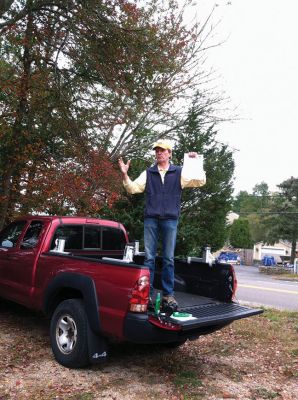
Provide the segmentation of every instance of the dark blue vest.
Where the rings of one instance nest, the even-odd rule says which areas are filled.
[[[156,164],[154,166],[147,169],[146,187],[145,191],[146,193],[145,216],[146,217],[178,219],[180,213],[181,199],[181,194],[182,190],[181,185],[181,167],[173,165],[171,165],[165,175],[164,182],[163,184]]]

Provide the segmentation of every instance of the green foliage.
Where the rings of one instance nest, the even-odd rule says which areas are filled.
[[[283,182],[279,186],[279,192],[271,193],[268,190],[268,186],[265,182],[255,185],[252,194],[242,191],[236,197],[233,202],[233,211],[237,212],[246,217],[249,222],[251,239],[254,243],[261,241],[272,244],[281,240],[286,240],[292,243],[291,258],[291,264],[294,261],[296,244],[298,236],[298,178],[291,177]]]
[[[231,226],[230,228],[229,239],[231,245],[236,248],[242,248],[246,249],[251,248],[253,244],[250,233],[249,224],[248,220],[246,219],[240,218],[236,220],[235,220]]]
[[[233,201],[232,210],[248,220],[249,224],[249,229],[252,242],[255,243],[265,240],[266,236],[267,229],[263,221],[262,216],[264,212],[268,212],[271,199],[271,194],[268,189],[268,185],[264,182],[259,183],[261,184],[256,184],[251,194],[246,191],[240,191]]]
[[[281,239],[290,241],[292,245],[291,256],[291,263],[294,263],[296,244],[298,237],[298,178],[292,177],[278,185],[280,191],[272,200],[270,207],[270,214],[262,219],[267,229],[267,234],[266,239],[268,243],[273,243]]]
[[[233,202],[233,211],[241,214],[256,213],[263,210],[269,205],[270,201],[270,194],[267,183],[261,182],[260,184],[256,184],[253,189],[252,194],[250,194],[246,191],[240,191],[238,195],[235,198]]]
[[[250,194],[246,191],[240,191],[233,201],[233,211],[237,213],[244,214],[258,213],[266,209],[270,203],[270,193],[268,189],[268,185],[264,182],[259,183],[261,184],[256,184],[253,189],[252,194]]]

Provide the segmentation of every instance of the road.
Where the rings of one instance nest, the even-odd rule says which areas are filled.
[[[249,266],[235,266],[236,275],[238,282],[238,289],[236,293],[236,298],[240,303],[275,308],[285,310],[298,311],[298,282],[281,280],[275,278],[269,275],[263,274],[260,273],[257,267]]]

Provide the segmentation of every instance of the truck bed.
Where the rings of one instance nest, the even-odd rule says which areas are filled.
[[[183,292],[175,292],[175,297],[179,305],[179,311],[191,314],[196,319],[186,320],[179,320],[179,324],[182,326],[183,330],[194,329],[199,327],[215,325],[224,325],[236,320],[255,315],[261,314],[263,310],[246,307],[234,302],[225,303],[217,300],[202,296]],[[172,321],[175,318],[169,317]]]

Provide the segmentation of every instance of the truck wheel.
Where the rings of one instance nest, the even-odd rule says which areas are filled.
[[[88,323],[87,318],[82,300],[78,299],[70,299],[61,302],[53,313],[50,326],[50,335],[52,350],[57,361],[63,366],[71,368],[80,368],[89,365],[88,351],[87,330]]]

